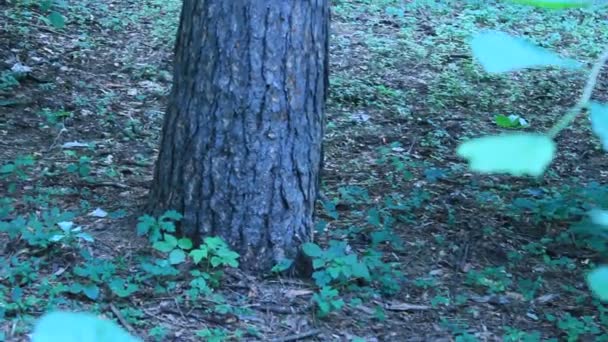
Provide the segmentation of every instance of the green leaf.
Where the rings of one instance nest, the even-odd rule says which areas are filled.
[[[323,253],[322,249],[316,244],[312,243],[306,243],[302,245],[302,248],[305,254],[309,256],[314,258],[316,257],[320,257]]]
[[[48,19],[50,22],[55,28],[62,29],[65,27],[65,23],[66,23],[65,19],[59,12],[53,11],[48,15]]]
[[[210,260],[210,263],[212,267],[216,267],[222,264],[223,260],[222,258],[216,256],[212,256]]]
[[[91,243],[94,242],[94,239],[90,234],[86,233],[78,233],[76,236],[79,238]]]
[[[166,211],[160,218],[160,220],[164,220],[168,219],[176,221],[180,221],[183,217],[180,213],[174,210],[168,210],[170,211]]]
[[[314,269],[318,269],[324,267],[325,265],[325,260],[319,258],[315,258],[314,260],[313,258],[313,267]]]
[[[117,279],[113,279],[110,283],[109,286],[113,293],[122,298],[128,297],[130,295],[137,291],[138,287],[137,285],[125,282],[123,279],[121,279],[115,278]]]
[[[196,249],[192,251],[189,253],[190,257],[192,257],[194,263],[197,264],[203,259],[206,259],[208,255],[207,250],[206,248],[202,249]]]
[[[13,173],[16,169],[16,168],[15,164],[10,163],[8,164],[2,165],[0,168],[0,174],[8,174]]]
[[[334,279],[337,279],[339,276],[342,269],[343,268],[335,267],[331,267],[327,268],[327,270],[328,274]]]
[[[294,260],[290,259],[282,259],[281,261],[272,267],[271,272],[275,273],[279,273],[284,271],[290,268],[293,264]]]
[[[608,150],[608,105],[607,105],[593,101],[590,104],[590,115],[592,127],[593,132],[599,137],[602,143],[604,150]]]
[[[512,71],[526,68],[555,66],[565,68],[577,68],[581,66],[579,62],[569,59],[565,59],[554,53],[534,45],[530,42],[522,38],[512,36],[502,32],[496,31],[487,31],[476,35],[470,42],[474,57],[481,63],[485,70],[491,73],[498,73]]]
[[[173,245],[165,241],[158,241],[154,243],[153,244],[153,248],[159,251],[166,253],[170,252],[175,249],[175,245]]]
[[[594,224],[601,226],[604,228],[608,228],[608,211],[604,210],[597,209],[593,209],[588,213],[591,220]]]
[[[495,122],[499,127],[512,129],[515,128],[519,128],[528,126],[528,124],[526,120],[517,115],[511,115],[507,116],[505,115],[497,115],[495,118]]]
[[[589,6],[593,4],[594,0],[511,0],[512,2],[522,4],[534,6],[542,8],[553,9],[581,8]]]
[[[222,248],[226,247],[226,245],[222,239],[218,237],[206,237],[204,240],[205,246],[206,244],[209,248],[214,249]]]
[[[130,335],[124,330],[112,321],[98,318],[92,314],[84,313],[54,312],[45,315],[37,322],[32,337],[32,342],[53,342],[57,341],[66,342],[80,342],[84,341],[95,342],[135,342],[140,340]]]
[[[170,234],[164,234],[164,241],[166,242],[174,248],[177,247],[178,243],[178,241],[176,237]]]
[[[369,270],[366,264],[360,262],[352,266],[353,275],[356,277],[361,278],[362,278],[366,280],[370,280],[371,278],[371,274],[370,276]]]
[[[142,236],[148,234],[148,231],[149,233],[151,227],[155,226],[157,222],[155,218],[149,215],[144,215],[138,218],[137,231],[138,236]]]
[[[172,265],[179,264],[184,262],[186,258],[186,254],[183,250],[179,249],[174,249],[169,255],[169,260]]]
[[[594,294],[599,297],[600,300],[604,301],[608,301],[608,266],[600,266],[588,274],[587,279],[588,284]]]
[[[19,104],[20,102],[16,100],[12,100],[8,99],[10,100],[0,100],[0,107],[7,106],[11,106]]]
[[[85,295],[90,299],[93,300],[97,300],[99,296],[100,291],[99,287],[93,284],[88,284],[90,285],[85,285],[82,290]]]
[[[507,117],[509,116],[501,115],[497,115],[495,119],[496,124],[501,127],[506,128],[511,128],[513,124],[513,122]]]
[[[179,248],[183,249],[184,250],[188,250],[192,249],[193,245],[192,241],[190,239],[186,238],[182,238],[177,241]]]
[[[323,271],[315,271],[312,276],[318,286],[324,286],[330,283],[332,279],[327,272]]]
[[[538,176],[542,174],[553,159],[556,150],[556,146],[552,139],[545,135],[537,134],[521,134],[514,134],[494,136],[488,136],[470,140],[460,145],[457,150],[458,155],[468,160],[471,170],[482,173],[508,173],[515,176],[527,175]]]

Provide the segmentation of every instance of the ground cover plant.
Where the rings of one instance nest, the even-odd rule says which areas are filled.
[[[482,341],[607,340],[608,310],[600,300],[605,294],[606,233],[603,229],[607,196],[602,103],[608,102],[606,68],[602,69],[602,52],[608,44],[608,8],[597,6],[551,10],[529,5],[571,3],[576,1],[472,1],[335,0],[332,5],[331,75],[323,185],[324,197],[319,202],[314,243],[303,246],[314,267],[310,279],[292,279],[282,273],[291,263],[278,264],[270,274],[254,277],[238,270],[239,257],[222,240],[211,236],[198,244],[174,234],[182,214],[169,211],[156,218],[140,213],[148,189],[171,78],[172,52],[181,1],[4,1],[0,7],[0,340],[26,340],[29,333],[44,342],[44,336],[36,333],[73,318],[79,327],[95,326],[148,341],[310,340],[317,341]],[[485,135],[555,132],[552,128],[572,108],[586,110],[551,136],[556,146],[543,168],[532,168],[541,158],[532,158],[519,168],[542,177],[517,177],[501,174],[478,174],[459,148]],[[485,32],[505,34],[558,54],[551,67],[498,73],[506,64],[483,63],[483,47],[496,36],[484,36],[475,51],[473,42]],[[56,314],[39,321],[44,312],[91,312],[87,315]],[[590,77],[594,79],[593,91],[583,92]],[[514,157],[525,157],[529,148]]]

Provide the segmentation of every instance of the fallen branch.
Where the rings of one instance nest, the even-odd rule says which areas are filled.
[[[116,317],[121,324],[126,329],[131,333],[135,334],[135,329],[127,322],[120,312],[114,305],[115,304],[110,304],[109,307],[112,312]]]
[[[300,340],[311,337],[317,335],[321,333],[321,329],[314,329],[309,331],[281,338],[270,340],[273,342],[287,342]]]
[[[429,310],[432,308],[429,306],[423,305],[419,305],[403,303],[399,303],[399,304],[388,305],[387,304],[386,309],[390,311],[420,311]]]

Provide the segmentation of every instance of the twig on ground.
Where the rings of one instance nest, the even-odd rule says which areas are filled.
[[[300,340],[311,337],[317,335],[321,333],[321,329],[314,329],[309,331],[281,338],[270,340],[273,342],[287,342]]]
[[[123,326],[126,329],[131,333],[135,333],[135,329],[128,323],[120,312],[114,305],[115,304],[110,304],[109,307],[112,312]]]
[[[291,307],[287,308],[283,306],[275,305],[269,305],[258,304],[250,306],[260,311],[267,311],[279,314],[301,314],[308,311],[310,309],[311,305],[307,305],[306,307],[300,308],[295,308]]]

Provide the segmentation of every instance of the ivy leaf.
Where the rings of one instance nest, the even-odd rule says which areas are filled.
[[[31,337],[33,342],[51,342],[55,341],[70,342],[91,341],[106,342],[136,342],[140,340],[130,335],[118,325],[109,320],[101,319],[91,314],[85,313],[53,312],[45,315],[38,321]]]
[[[539,7],[541,8],[554,9],[581,8],[587,7],[593,4],[593,0],[511,0],[512,2],[517,3]]]
[[[183,250],[179,249],[173,249],[169,255],[169,260],[172,265],[179,264],[184,262],[186,258],[186,254]]]
[[[59,29],[63,29],[65,26],[66,21],[65,18],[59,12],[53,11],[48,15],[48,19],[52,26]]]
[[[458,155],[468,160],[471,170],[482,173],[507,173],[516,176],[529,175],[534,176],[538,176],[542,174],[553,159],[556,149],[555,144],[551,138],[545,135],[519,133],[521,134],[514,134],[494,136],[488,136],[470,140],[460,145],[457,150]]]
[[[600,300],[604,301],[608,301],[608,266],[600,266],[588,274],[587,279],[588,284],[594,294],[599,297]]]
[[[306,243],[302,245],[302,248],[305,254],[313,258],[321,256],[323,252],[321,248],[316,244],[312,243]]]
[[[566,68],[577,68],[582,65],[574,60],[563,58],[552,52],[537,46],[525,39],[509,35],[503,32],[495,31],[486,31],[475,35],[470,44],[475,58],[481,63],[485,70],[491,73],[498,73],[512,71],[527,68],[554,66]]]
[[[590,104],[590,115],[592,127],[593,132],[599,137],[602,143],[604,150],[608,150],[608,106],[604,104],[592,101]]]

